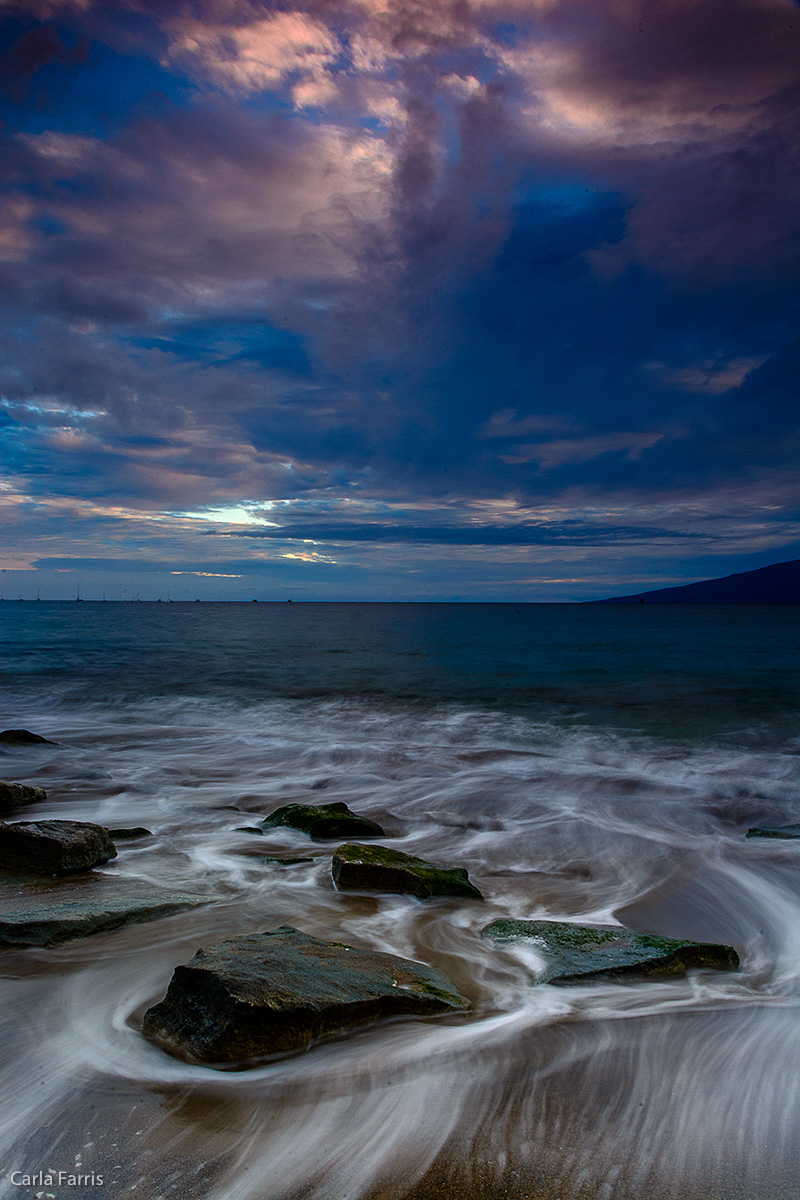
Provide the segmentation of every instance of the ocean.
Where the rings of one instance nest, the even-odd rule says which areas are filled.
[[[800,737],[796,606],[2,602],[3,728],[26,727],[59,744],[3,747],[0,777],[43,786],[49,799],[16,815],[147,826],[156,837],[127,843],[101,872],[204,892],[209,906],[49,949],[2,950],[0,1196],[237,1200],[791,1200],[799,1198],[800,841],[745,837],[748,827],[800,821],[797,766]],[[474,1004],[468,1017],[387,1021],[247,1071],[224,1071],[178,1062],[142,1037],[141,1015],[199,946],[288,923],[322,938],[394,953],[438,966]],[[641,931],[733,945],[743,964],[737,973],[696,972],[683,979],[560,987],[537,983],[537,956],[523,944],[499,946],[479,936],[486,923],[503,916],[625,925]],[[330,846],[284,828],[259,838],[236,831],[283,804],[340,801],[383,824],[397,849],[468,870],[486,902],[338,893],[330,879]],[[17,1186],[11,1173],[51,1169],[95,1175],[82,1186]],[[258,860],[267,855],[311,855],[313,862],[286,867]]]

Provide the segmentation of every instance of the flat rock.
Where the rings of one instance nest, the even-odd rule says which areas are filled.
[[[771,826],[755,827],[748,829],[746,837],[750,838],[759,837],[767,838],[790,839],[800,838],[800,824],[791,824],[784,826]]]
[[[261,822],[262,828],[288,827],[303,832],[315,840],[329,840],[345,838],[386,837],[385,831],[378,823],[353,813],[344,802],[335,802],[327,805],[313,805],[289,804],[277,809]]]
[[[332,863],[332,876],[337,889],[408,894],[421,899],[430,899],[436,897],[461,897],[482,900],[481,892],[469,881],[468,872],[462,868],[447,868],[399,851],[379,846],[367,846],[351,843],[340,846],[334,851]]]
[[[139,826],[135,827],[117,827],[108,829],[108,833],[112,840],[133,840],[146,837],[153,836],[152,831],[144,827]]]
[[[46,791],[42,788],[16,783],[0,781],[0,811],[9,811],[37,802],[45,800],[47,795]]]
[[[425,1016],[466,1011],[471,1005],[441,972],[428,966],[388,954],[317,939],[286,924],[277,929],[244,936],[199,950],[189,964],[176,967],[165,998],[144,1014],[143,1033],[176,1057],[208,1064],[248,1064],[270,1055],[303,1049],[313,1041],[385,1018],[403,1015]]]
[[[209,901],[207,897],[158,887],[142,881],[113,878],[99,874],[90,874],[80,877],[49,879],[26,875],[0,875],[0,944],[8,946],[51,946],[132,924],[150,921]]]
[[[739,966],[739,957],[731,947],[670,939],[617,928],[587,927],[561,922],[500,919],[491,923],[481,931],[482,936],[498,942],[529,941],[541,954],[547,965],[537,982],[561,985],[631,977],[662,978],[685,974],[688,969],[699,968],[734,970]]]
[[[46,744],[53,745],[58,744],[42,736],[25,729],[11,729],[0,732],[0,743],[12,745]]]
[[[116,857],[116,849],[107,829],[93,823],[56,820],[46,820],[38,822],[0,823],[0,869],[27,872],[44,875],[63,874],[85,870]]]

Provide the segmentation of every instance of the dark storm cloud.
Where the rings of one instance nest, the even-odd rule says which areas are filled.
[[[88,55],[88,42],[83,38],[75,45],[70,47],[65,44],[58,29],[52,26],[45,25],[29,29],[15,37],[10,29],[11,36],[0,43],[0,75],[3,81],[2,88],[12,100],[24,100],[29,93],[35,76],[45,67],[55,64],[66,67],[79,66],[86,63]],[[40,94],[37,99],[40,104],[45,97]]]
[[[311,496],[336,513],[336,527],[311,524],[287,536],[493,546],[673,537],[643,513],[650,503],[724,505],[732,490],[779,523],[797,445],[792,383],[796,362],[798,48],[800,12],[793,0],[547,1],[298,3],[290,7],[249,0],[199,0],[176,7],[139,0],[84,4],[44,0],[9,7],[8,62],[15,62],[14,120],[4,132],[2,388],[13,474],[30,494],[109,498],[142,511]],[[629,506],[630,520],[585,526],[580,517],[540,528],[520,514],[518,528],[472,527],[469,504],[493,501],[527,509]],[[376,526],[364,513],[383,502],[459,507],[458,519]],[[114,120],[102,127],[89,118],[105,88]],[[109,70],[109,54],[125,65],[127,109]],[[363,506],[349,517],[336,506],[349,495]],[[46,117],[56,71],[59,101]],[[240,536],[282,536],[248,527]]]

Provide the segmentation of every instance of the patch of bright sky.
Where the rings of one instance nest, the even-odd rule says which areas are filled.
[[[75,419],[92,418],[108,415],[105,410],[82,410],[66,407],[60,407],[57,399],[51,404],[45,398],[39,399],[35,402],[29,401],[18,401],[1,398],[0,405],[11,411],[20,409],[26,411],[42,415],[66,415]]]
[[[247,507],[236,505],[206,509],[198,511],[186,512],[172,512],[165,515],[169,517],[184,519],[199,520],[213,523],[276,526],[275,522],[268,521],[263,516],[259,515],[260,511],[273,507],[268,501],[257,505]]]
[[[296,560],[311,563],[316,563],[336,565],[337,560],[331,557],[314,552],[288,552],[281,555],[283,559]]]

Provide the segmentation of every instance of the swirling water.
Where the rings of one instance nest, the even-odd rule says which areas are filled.
[[[430,1197],[557,1200],[789,1200],[800,1196],[797,1129],[800,926],[798,842],[745,838],[748,825],[797,821],[798,696],[793,668],[796,608],[461,605],[5,604],[2,661],[11,698],[2,727],[27,726],[60,744],[6,749],[0,774],[48,789],[35,815],[149,826],[156,838],[125,844],[103,872],[203,891],[209,906],[54,948],[2,951],[1,1196],[182,1197],[226,1200],[426,1200]],[[474,1003],[467,1018],[385,1022],[247,1071],[217,1071],[173,1060],[140,1036],[140,1016],[199,945],[289,922],[317,936],[416,958],[441,968]],[[739,973],[700,972],[672,981],[557,988],[536,984],[536,953],[480,939],[482,926],[503,915],[610,923],[736,946],[743,964]],[[339,894],[330,880],[330,848],[285,829],[259,839],[236,831],[282,803],[334,800],[382,821],[397,848],[469,870],[486,903]],[[11,1173],[50,1170],[95,1176],[82,1187],[14,1184]],[[266,854],[310,855],[313,862],[286,868],[258,860]]]

